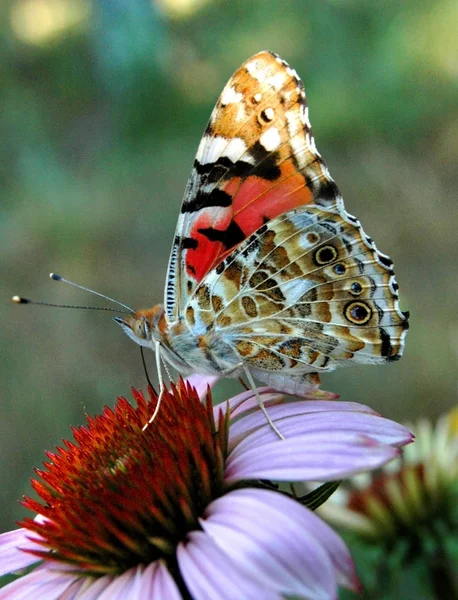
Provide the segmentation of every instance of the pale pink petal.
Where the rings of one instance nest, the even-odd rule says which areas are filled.
[[[31,554],[22,551],[21,548],[44,550],[42,546],[30,540],[30,536],[35,536],[31,532],[22,528],[4,533],[0,535],[0,576],[17,571],[27,567],[35,563],[39,562],[39,558]]]
[[[188,535],[187,543],[181,542],[177,549],[177,558],[181,574],[192,597],[201,600],[221,600],[259,598],[266,600],[281,600],[282,596],[276,593],[264,583],[246,576],[243,570],[236,566],[222,550],[204,533],[200,531],[194,531]],[[250,556],[244,558],[250,561]]]
[[[280,494],[265,490],[246,489],[232,492],[212,502],[206,510],[205,518],[201,519],[201,526],[248,576],[264,583],[281,593],[310,598],[335,598],[337,587],[337,578],[356,588],[353,564],[344,543],[332,530],[315,515],[294,501]]]
[[[195,388],[200,399],[204,399],[206,395],[208,387],[209,386],[210,390],[221,377],[206,375],[193,374],[188,376],[185,381]]]
[[[98,600],[101,594],[110,584],[113,580],[113,576],[104,576],[97,578],[86,578],[82,579],[82,583],[81,587],[78,592],[75,596],[75,600]]]
[[[84,585],[84,579],[76,579],[64,592],[59,595],[59,600],[75,600],[80,597],[79,594]]]
[[[0,600],[35,600],[39,599],[54,600],[58,600],[61,595],[76,582],[75,577],[61,571],[52,569],[47,565],[42,565],[30,573],[20,578],[0,589]]]
[[[335,435],[336,439],[330,439],[329,434],[321,433],[294,437],[283,440],[277,439],[267,442],[245,446],[242,451],[231,453],[226,461],[225,476],[226,484],[245,479],[273,479],[285,481],[321,481],[341,479],[362,471],[373,469],[381,466],[399,454],[399,450],[390,446],[381,446],[369,439],[360,438],[351,432],[343,432]]]
[[[277,392],[272,392],[272,388],[262,388],[267,391],[261,397],[265,406],[268,406],[270,400],[270,406],[276,406],[275,409],[269,409],[269,416],[276,419],[299,416],[314,413],[327,413],[337,411],[338,413],[353,412],[359,412],[368,414],[379,415],[376,411],[365,405],[353,402],[334,401],[306,400],[284,402]],[[251,390],[239,396],[247,396],[246,400],[239,406],[233,416],[241,416],[253,412],[253,409],[258,409],[255,413],[259,413],[259,416],[264,416],[260,413],[256,399]],[[245,422],[245,417],[231,425],[232,435],[235,437],[242,434],[250,427],[262,425],[262,422],[253,417],[251,423],[250,420]],[[277,402],[273,401],[276,396]]]
[[[302,401],[269,407],[269,415],[286,438],[305,434],[322,432],[334,439],[336,434],[341,431],[350,431],[363,437],[369,437],[382,443],[393,445],[403,445],[412,441],[413,436],[406,428],[398,423],[381,417],[371,411],[364,406],[351,403],[342,403],[341,407],[338,402],[312,402]],[[273,440],[277,437],[270,427],[262,413],[256,412],[245,416],[231,426],[229,448],[233,448],[237,445],[239,450],[245,445],[256,444]],[[324,405],[332,405],[330,410],[324,410]]]
[[[228,401],[223,402],[215,406],[215,419],[220,410],[225,414],[228,407],[232,418],[240,416],[240,415],[253,410],[259,410],[259,405],[254,395],[252,390],[248,390],[232,398]],[[264,406],[268,406],[284,402],[285,396],[276,391],[273,388],[267,387],[258,388],[258,392]]]
[[[132,568],[117,576],[111,578],[111,581],[107,581],[103,589],[99,593],[97,600],[124,600],[127,598],[135,600],[135,596],[132,595],[132,590],[135,584],[136,568]]]
[[[75,596],[75,600],[123,600],[127,598],[131,600],[142,600],[148,598],[152,598],[172,600],[183,600],[175,582],[163,562],[156,561],[146,567],[140,566],[133,568],[119,576],[107,576],[96,579],[88,579],[82,587],[79,593]]]
[[[138,590],[138,599],[149,598],[156,598],[159,600],[163,598],[169,600],[182,600],[182,597],[174,580],[163,561],[157,561],[147,567],[142,577],[142,583]]]

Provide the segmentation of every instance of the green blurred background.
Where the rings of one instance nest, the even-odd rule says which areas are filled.
[[[77,290],[51,282],[46,276],[51,270],[138,308],[161,301],[169,250],[189,169],[212,107],[229,76],[247,58],[265,47],[279,53],[297,69],[306,87],[317,144],[346,199],[347,209],[359,218],[380,249],[394,258],[403,307],[412,313],[405,357],[395,365],[341,370],[324,377],[324,388],[340,392],[343,399],[367,403],[385,415],[400,420],[437,415],[456,403],[458,334],[457,297],[456,207],[458,136],[457,0],[351,1],[276,0],[219,2],[208,0],[4,0],[1,6],[0,79],[0,176],[1,180],[0,255],[2,289],[1,362],[2,389],[0,426],[2,531],[13,528],[15,520],[26,514],[16,500],[31,490],[27,479],[62,437],[71,438],[70,426],[85,423],[85,413],[95,414],[119,395],[129,395],[129,386],[146,387],[139,352],[106,313],[11,305],[12,294],[55,302],[108,305]],[[233,382],[219,397],[239,386]]]

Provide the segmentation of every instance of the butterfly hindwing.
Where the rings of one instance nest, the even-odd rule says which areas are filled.
[[[353,363],[375,363],[395,360],[402,355],[408,318],[400,311],[395,278],[391,260],[378,251],[357,220],[343,210],[325,210],[315,204],[292,210],[270,221],[239,246],[205,277],[190,300],[186,314],[189,326],[197,332],[212,331],[229,345],[259,379],[272,384],[269,373],[296,378],[302,374],[318,372]]]
[[[182,316],[189,299],[200,282],[233,249],[267,222],[296,207],[313,203],[331,209],[340,207],[342,201],[335,185],[315,145],[308,116],[308,110],[302,83],[294,70],[272,52],[261,52],[248,60],[235,72],[225,87],[214,109],[198,150],[188,183],[177,225],[169,266],[165,298],[166,314],[169,322],[174,322]]]

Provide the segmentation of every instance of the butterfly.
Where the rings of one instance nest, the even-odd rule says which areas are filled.
[[[398,360],[403,352],[409,316],[400,310],[392,259],[378,251],[371,238],[365,234],[358,220],[345,211],[343,199],[315,145],[303,85],[297,73],[277,55],[264,50],[247,60],[229,80],[217,102],[199,146],[184,195],[172,247],[165,287],[164,304],[115,319],[136,343],[154,349],[159,372],[163,361],[185,375],[192,373],[237,377],[245,375],[254,387],[253,377],[279,391],[311,398],[320,397],[320,373],[357,363],[383,363]]]

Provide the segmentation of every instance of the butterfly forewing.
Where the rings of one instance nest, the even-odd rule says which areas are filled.
[[[165,301],[168,321],[174,322],[182,316],[189,298],[199,283],[228,253],[267,222],[296,207],[313,203],[328,208],[339,208],[342,202],[336,187],[315,145],[311,129],[303,86],[295,71],[276,55],[269,52],[261,52],[244,63],[229,80],[214,109],[198,150],[185,194],[171,253]]]

